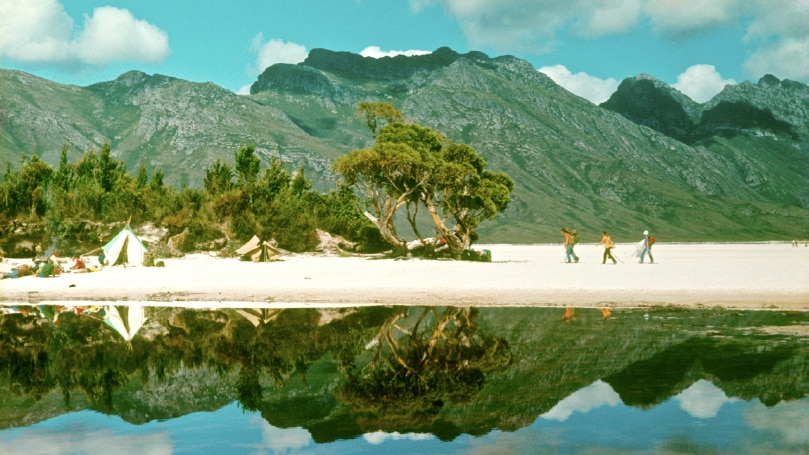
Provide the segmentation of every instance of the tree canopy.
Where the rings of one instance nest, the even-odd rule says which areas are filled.
[[[385,241],[401,252],[406,248],[406,241],[396,231],[395,217],[402,208],[415,236],[424,243],[417,221],[419,210],[424,208],[435,226],[436,233],[448,246],[452,255],[457,256],[470,247],[476,236],[475,231],[483,221],[494,219],[507,208],[514,185],[508,174],[486,171],[486,162],[467,144],[456,144],[429,128],[417,124],[394,121],[375,130],[377,123],[368,121],[376,142],[368,148],[354,150],[334,161],[334,170],[342,175],[344,183],[355,188],[365,199],[372,212],[367,215],[376,225]],[[388,112],[388,119],[401,119],[401,115],[390,114],[388,104],[375,106],[366,104],[358,106],[358,112],[371,117],[373,113]]]

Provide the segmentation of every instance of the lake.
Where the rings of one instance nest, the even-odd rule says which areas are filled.
[[[0,453],[50,454],[301,453],[809,453],[809,313],[798,311],[738,311],[668,307],[618,309],[590,308],[372,306],[322,309],[194,309],[178,307],[111,306],[100,302],[97,306],[76,308],[33,306],[6,308],[0,320]]]

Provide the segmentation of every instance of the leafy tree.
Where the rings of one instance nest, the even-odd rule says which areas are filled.
[[[148,182],[148,171],[145,164],[141,164],[138,169],[138,172],[135,180],[138,188],[141,189],[145,188]]]
[[[236,172],[238,179],[238,183],[241,185],[248,185],[256,182],[260,171],[260,158],[255,153],[254,145],[249,145],[247,146],[243,146],[235,153]]]
[[[293,194],[297,196],[301,196],[310,190],[311,190],[311,182],[305,178],[305,167],[302,162],[295,176],[292,179],[291,186],[291,190]]]
[[[406,205],[416,211],[418,199],[427,186],[437,163],[435,151],[440,150],[442,137],[425,127],[395,123],[383,127],[380,131],[375,144],[371,148],[356,150],[335,160],[334,169],[342,175],[345,183],[356,188],[368,201],[373,212],[369,218],[378,228],[382,237],[400,253],[406,251],[406,242],[397,235],[394,216],[399,209]]]
[[[497,214],[505,211],[510,201],[510,194],[514,187],[513,181],[505,173],[496,173],[485,170],[486,162],[467,144],[450,144],[442,150],[442,161],[436,172],[431,192],[424,193],[422,202],[426,205],[439,233],[456,249],[463,250],[470,246],[475,236],[474,232],[481,222],[497,218]],[[451,218],[453,223],[452,230],[447,225],[447,218]]]
[[[9,202],[13,212],[12,216],[19,214],[26,214],[32,218],[40,218],[45,216],[48,207],[47,194],[47,189],[53,174],[53,168],[37,156],[33,154],[29,159],[23,155],[21,168],[18,174],[10,178],[11,185],[9,191]]]
[[[99,180],[102,187],[105,192],[111,192],[114,188],[116,181],[126,172],[124,164],[112,157],[111,147],[109,143],[104,143],[99,153],[98,170],[100,173]]]
[[[366,120],[366,124],[372,132],[374,139],[376,139],[379,128],[381,128],[380,122],[384,122],[388,124],[396,122],[402,122],[404,119],[402,113],[395,107],[393,103],[373,102],[362,101],[358,103],[356,114]]]
[[[285,167],[282,160],[278,156],[273,156],[269,165],[261,178],[258,182],[256,190],[256,195],[257,199],[266,203],[270,203],[280,194],[289,188],[291,180],[289,173]]]
[[[383,239],[394,247],[396,254],[406,252],[406,242],[398,235],[394,221],[397,211],[403,208],[416,238],[423,239],[416,225],[420,206],[426,208],[438,234],[446,241],[453,256],[458,257],[468,248],[476,237],[475,230],[481,222],[493,219],[507,208],[514,184],[506,174],[485,171],[486,163],[469,145],[455,144],[431,129],[414,124],[388,123],[375,133],[376,142],[370,148],[355,150],[335,160],[334,169],[341,174],[345,184],[354,187],[365,198],[372,212],[367,215],[379,230]],[[372,107],[364,106],[363,112],[374,112]]]
[[[233,184],[232,180],[234,175],[234,172],[230,165],[224,163],[219,159],[217,159],[213,166],[214,167],[206,168],[206,174],[204,180],[204,188],[210,195],[215,196],[227,192],[232,188]]]
[[[57,189],[67,193],[73,189],[75,182],[75,171],[73,166],[68,163],[67,158],[67,153],[69,148],[67,144],[63,144],[61,151],[59,166],[53,177],[52,185],[51,189]]]

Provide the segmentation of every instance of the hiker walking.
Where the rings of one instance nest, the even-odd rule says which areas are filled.
[[[563,228],[561,230],[565,237],[565,243],[564,243],[566,258],[566,263],[571,263],[571,259],[577,263],[579,262],[579,257],[574,253],[573,249],[575,244],[578,243],[578,232],[574,229],[572,230],[568,228]]]
[[[640,259],[639,263],[643,263],[645,257],[647,253],[649,257],[650,263],[654,263],[654,261],[651,250],[653,245],[655,241],[654,237],[650,237],[648,229],[643,232],[644,238],[642,241],[642,247],[640,255]]]
[[[602,231],[602,238],[600,242],[596,244],[596,246],[604,244],[604,251],[602,260],[602,264],[606,264],[607,258],[611,259],[613,264],[617,264],[616,258],[612,255],[611,250],[615,246],[607,232],[608,231]]]

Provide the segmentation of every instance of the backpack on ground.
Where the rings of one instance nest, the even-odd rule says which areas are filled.
[[[571,244],[576,245],[579,241],[579,234],[577,230],[576,229],[572,229],[570,233],[571,239]]]

